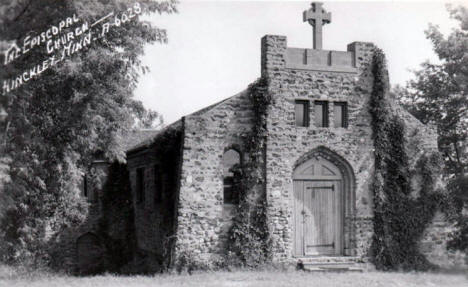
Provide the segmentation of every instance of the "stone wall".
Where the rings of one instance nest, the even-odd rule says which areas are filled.
[[[222,102],[201,111],[185,117],[185,127],[183,153],[183,161],[181,175],[178,220],[177,241],[175,251],[179,259],[188,258],[209,264],[217,260],[217,255],[225,253],[225,233],[229,224],[230,213],[228,209],[224,208],[223,199],[223,170],[222,159],[224,152],[231,148],[235,148],[241,155],[241,162],[248,159],[243,158],[243,141],[251,129],[253,116],[251,101],[245,91]]]

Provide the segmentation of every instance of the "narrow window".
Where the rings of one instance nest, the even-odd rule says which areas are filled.
[[[295,103],[295,118],[296,126],[307,127],[309,126],[309,101],[301,100],[297,100]]]
[[[84,197],[88,197],[88,189],[87,176],[85,176],[87,175],[83,176],[83,191]]]
[[[334,126],[337,127],[342,127],[347,128],[348,126],[348,118],[347,103],[345,102],[335,102],[334,105]]]
[[[144,168],[138,168],[136,172],[137,172],[136,185],[137,197],[137,201],[140,202],[144,202],[145,198],[145,194],[144,175]]]
[[[236,150],[230,149],[224,153],[222,161],[223,163],[223,189],[224,201],[223,199],[224,204],[239,204],[239,195],[237,191],[236,184],[236,176],[239,176],[240,160],[240,154]]]
[[[315,123],[317,127],[327,127],[329,126],[328,119],[328,102],[324,101],[316,101],[315,104]]]
[[[162,202],[163,188],[163,179],[161,171],[158,165],[155,165],[154,168],[154,203],[157,204]]]

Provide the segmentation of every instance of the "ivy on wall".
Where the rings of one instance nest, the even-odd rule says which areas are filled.
[[[265,264],[271,260],[271,241],[267,221],[267,205],[265,183],[265,161],[266,141],[268,133],[266,123],[269,108],[272,103],[272,97],[268,93],[268,80],[261,77],[258,81],[250,85],[248,89],[248,93],[253,105],[254,117],[254,121],[252,131],[244,138],[244,156],[245,160],[243,165],[234,168],[234,181],[233,185],[234,191],[239,194],[239,202],[236,215],[233,220],[233,224],[229,232],[228,250],[232,253],[235,254],[239,264],[245,267],[255,267]]]
[[[373,186],[374,198],[374,234],[372,246],[372,255],[374,263],[377,269],[386,270],[426,270],[434,267],[428,261],[418,250],[418,244],[425,230],[432,220],[441,198],[440,192],[435,189],[436,180],[440,165],[438,154],[424,155],[417,161],[414,171],[410,172],[409,161],[406,145],[405,130],[405,124],[399,116],[393,113],[387,99],[389,87],[385,56],[381,50],[376,49],[373,57],[372,70],[374,77],[374,83],[370,103],[370,112],[372,119],[372,126],[375,151],[375,169]],[[411,183],[411,174],[420,174],[420,187],[418,191],[413,190]]]
[[[182,127],[177,126],[166,129],[162,134],[158,136],[152,146],[157,150],[156,160],[159,164],[159,169],[163,174],[162,178],[163,183],[161,187],[163,192],[160,205],[157,209],[162,217],[162,220],[159,226],[160,233],[163,235],[163,246],[158,258],[161,267],[161,271],[166,271],[170,266],[174,257],[174,252],[176,228],[176,213],[177,215],[176,203],[178,200],[179,179],[180,169],[181,149],[183,137]]]

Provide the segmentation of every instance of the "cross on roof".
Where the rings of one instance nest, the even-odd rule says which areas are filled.
[[[311,26],[312,24],[313,30],[313,48],[318,50],[322,50],[322,25],[327,24],[331,22],[331,13],[325,11],[322,7],[323,3],[317,2],[311,2],[311,9],[303,11],[303,20],[304,22],[308,21]]]

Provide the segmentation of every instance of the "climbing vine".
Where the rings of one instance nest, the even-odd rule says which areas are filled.
[[[266,139],[268,134],[266,123],[269,108],[272,103],[272,98],[267,91],[268,83],[268,79],[262,78],[248,87],[248,94],[253,105],[254,117],[254,123],[251,132],[244,138],[245,160],[244,164],[241,166],[234,167],[234,181],[233,185],[234,191],[239,194],[239,202],[236,215],[229,233],[228,249],[231,253],[235,254],[239,264],[245,267],[255,267],[269,262],[271,257],[271,242],[267,221],[267,207],[264,172],[265,172],[265,157]]]
[[[153,145],[159,151],[156,157],[160,165],[159,168],[166,175],[163,179],[165,182],[164,195],[163,193],[160,205],[165,207],[157,209],[163,219],[159,227],[160,233],[163,234],[163,245],[162,254],[158,257],[163,271],[169,267],[173,258],[173,254],[176,237],[175,238],[176,230],[175,218],[177,212],[173,203],[177,201],[178,179],[177,175],[180,173],[180,168],[179,164],[173,164],[176,162],[180,162],[181,154],[182,136],[182,128],[175,126],[166,129],[163,133],[158,136]]]
[[[388,85],[388,76],[386,66],[385,57],[382,51],[377,49],[373,57],[372,70],[374,77],[374,83],[370,103],[370,113],[372,117],[372,126],[375,151],[375,170],[373,186],[374,198],[374,236],[372,246],[373,261],[378,269],[389,270],[426,270],[433,267],[418,249],[418,244],[427,226],[431,222],[440,200],[440,193],[435,188],[439,164],[438,154],[424,155],[417,161],[414,172],[410,173],[409,160],[406,150],[405,125],[398,115],[392,113],[390,105],[387,101]],[[417,174],[421,175],[420,188],[417,193],[411,186],[411,174]]]

